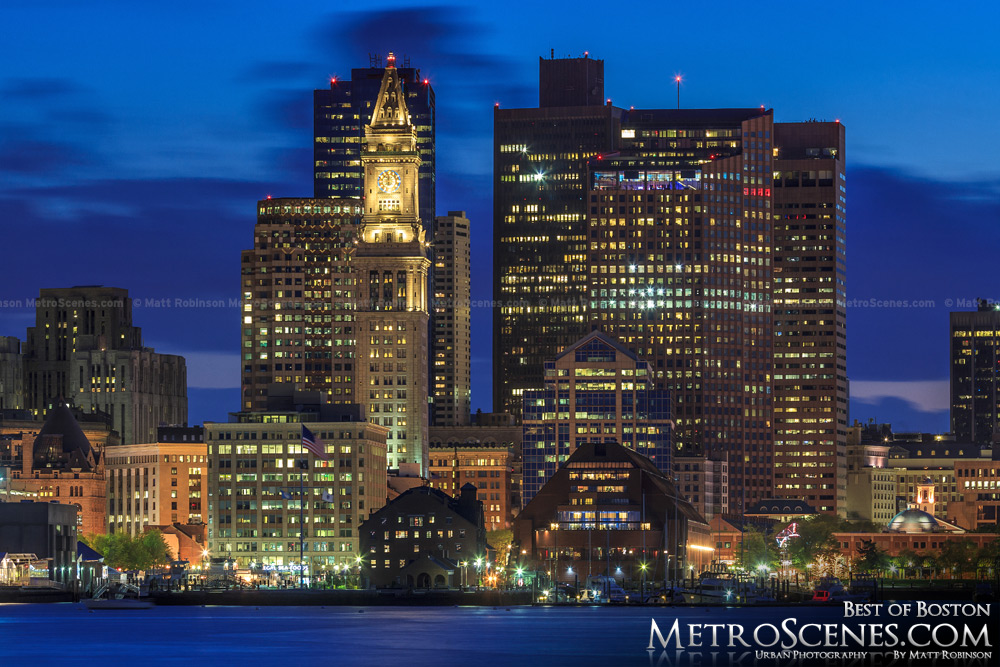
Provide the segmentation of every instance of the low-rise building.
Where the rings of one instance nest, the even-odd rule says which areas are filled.
[[[82,534],[103,534],[106,529],[106,485],[104,448],[93,446],[67,404],[60,402],[52,407],[42,427],[32,437],[30,428],[26,430],[19,445],[20,467],[12,469],[8,493],[9,498],[36,499],[40,501],[74,505],[77,510],[78,531]]]
[[[272,389],[267,410],[235,413],[231,423],[206,423],[204,428],[208,454],[208,539],[210,556],[234,559],[237,570],[297,582],[302,568],[307,581],[319,580],[326,572],[357,565],[358,549],[357,528],[370,513],[384,506],[386,494],[386,428],[367,422],[356,404],[328,404],[319,392],[284,391],[276,395]],[[325,444],[326,461],[309,452],[303,447],[304,427]]]
[[[205,521],[207,448],[202,427],[159,427],[158,441],[154,443],[115,446],[106,450],[106,464],[108,480],[108,532],[126,532],[132,535],[140,534],[149,528],[178,524],[201,524]]]
[[[624,446],[614,443],[582,443],[517,517],[514,528],[514,553],[520,553],[524,565],[529,569],[548,573],[551,578],[565,582],[582,582],[591,575],[604,575],[638,582],[643,571],[648,580],[676,580],[687,577],[690,570],[703,571],[712,562],[714,549],[708,523],[677,491],[672,480],[661,472],[649,459]]]
[[[488,562],[486,535],[483,522],[483,503],[478,500],[476,486],[465,484],[456,498],[428,486],[412,488],[390,502],[361,524],[359,533],[367,578],[371,587],[431,588],[464,586],[478,583],[475,567],[470,571],[470,564],[478,560]]]
[[[432,441],[430,448],[430,486],[455,497],[466,484],[471,484],[477,488],[479,499],[483,502],[486,530],[491,531],[510,528],[517,509],[511,508],[513,463],[514,455],[510,448],[501,445],[479,444],[436,444]]]
[[[51,502],[39,502],[23,501],[0,503],[0,553],[30,554],[34,556],[36,565],[39,561],[47,561],[50,580],[66,584],[77,578],[76,566],[78,509],[74,505]]]

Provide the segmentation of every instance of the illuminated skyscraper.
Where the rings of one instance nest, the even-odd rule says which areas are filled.
[[[536,109],[494,109],[494,232],[493,401],[495,411],[520,415],[523,390],[536,387],[544,372],[544,362],[587,332],[586,311],[586,158],[615,149],[619,143],[621,110],[603,103],[603,62],[582,58],[557,61],[566,67],[540,62],[540,85],[542,105]],[[588,72],[594,75],[598,89],[582,97],[588,106],[553,106],[582,98],[564,90],[566,82],[587,81]]]
[[[359,299],[356,317],[358,346],[357,393],[370,421],[388,427],[387,456],[391,468],[401,463],[419,463],[423,475],[427,475],[428,457],[428,271],[431,264],[424,230],[419,217],[418,176],[421,159],[418,151],[416,130],[407,106],[404,88],[391,53],[366,132],[365,149],[361,156],[365,191],[360,237],[354,257]]]
[[[434,274],[433,322],[431,344],[433,352],[431,371],[433,404],[432,409],[432,425],[437,426],[460,426],[469,424],[471,404],[471,333],[470,222],[463,211],[452,211],[446,216],[439,216],[435,221],[436,235],[434,245]]]
[[[847,476],[846,449],[848,404],[846,320],[846,207],[845,128],[838,122],[774,123],[773,161],[774,247],[774,496],[804,500],[820,512],[846,514]]]
[[[681,456],[728,460],[730,475],[740,481],[729,485],[729,507],[740,511],[745,504],[771,495],[772,468],[771,337],[770,153],[763,146],[771,142],[772,113],[758,109],[720,109],[712,110],[629,110],[622,119],[622,152],[590,160],[588,229],[589,319],[592,327],[606,332],[649,363],[656,387],[670,390],[675,426],[671,442]]]
[[[330,404],[358,402],[354,394],[356,333],[354,319],[355,279],[351,259],[360,228],[362,202],[350,199],[269,198],[258,202],[253,249],[242,252],[242,410],[262,410],[267,403],[267,389],[270,384],[285,384],[322,393]]]
[[[958,442],[971,442],[991,445],[1000,441],[1000,354],[1000,307],[984,300],[979,300],[977,311],[950,312],[951,402],[951,428]]]

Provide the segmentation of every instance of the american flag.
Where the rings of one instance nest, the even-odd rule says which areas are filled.
[[[304,425],[302,425],[302,445],[319,459],[328,460],[327,454],[325,450],[325,443],[317,437]]]

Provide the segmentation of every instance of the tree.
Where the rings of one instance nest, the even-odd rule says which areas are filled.
[[[856,568],[863,572],[878,572],[884,570],[890,565],[890,559],[886,551],[875,544],[874,540],[862,540],[856,550],[858,554],[855,563]]]
[[[508,563],[513,536],[512,530],[506,529],[501,529],[487,532],[487,543],[496,551],[496,559],[495,566],[498,572],[503,572]]]
[[[957,572],[959,577],[975,565],[977,549],[971,541],[963,539],[954,539],[946,541],[940,552],[938,560],[941,567],[949,569],[953,578]]]
[[[836,517],[828,515],[816,515],[799,523],[799,537],[790,539],[787,546],[789,558],[796,567],[803,569],[809,564],[813,564],[820,560],[830,559],[834,557],[838,551],[833,535],[841,526],[842,522]]]
[[[775,540],[754,527],[745,527],[743,533],[741,543],[736,553],[738,565],[745,570],[757,572],[762,565],[771,570],[776,570],[779,563],[779,548]]]
[[[82,536],[81,541],[103,555],[105,564],[110,567],[122,570],[147,570],[159,565],[167,565],[173,558],[160,532],[154,528],[139,536],[133,537],[126,533],[94,534]]]

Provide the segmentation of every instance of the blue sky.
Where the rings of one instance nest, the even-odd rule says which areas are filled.
[[[606,94],[619,106],[659,107],[675,105],[673,75],[682,74],[682,104],[687,107],[769,106],[778,120],[839,119],[847,126],[848,224],[849,356],[853,417],[891,421],[901,430],[947,431],[947,318],[956,303],[982,296],[1000,299],[1000,278],[992,268],[1000,239],[1000,123],[1000,58],[994,45],[1000,10],[989,2],[944,9],[937,3],[845,3],[790,6],[777,10],[737,3],[628,5],[588,2],[565,4],[513,1],[500,4],[351,3],[345,12],[335,3],[237,3],[7,2],[0,9],[4,33],[0,48],[0,207],[5,249],[0,300],[35,297],[39,288],[97,283],[125,287],[138,298],[227,299],[239,296],[239,251],[251,244],[255,201],[265,196],[309,196],[311,185],[311,94],[333,75],[348,76],[352,67],[367,66],[369,52],[406,54],[435,87],[438,107],[438,213],[465,209],[474,223],[474,299],[490,299],[492,105],[531,106],[537,103],[537,59],[589,53],[605,61]],[[221,418],[238,406],[239,318],[235,308],[135,308],[147,345],[188,356],[192,423]],[[474,312],[474,407],[490,409],[490,311]],[[21,336],[34,316],[26,308],[1,308],[0,334]],[[872,299],[930,301],[914,308],[871,306]]]

